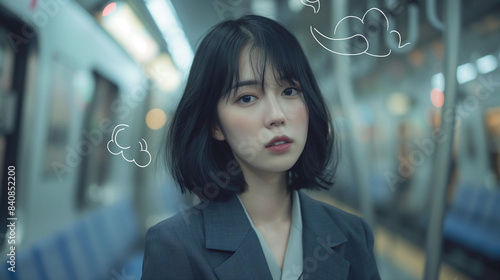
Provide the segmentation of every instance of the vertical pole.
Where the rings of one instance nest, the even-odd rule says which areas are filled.
[[[436,147],[436,168],[433,175],[434,181],[434,191],[431,203],[431,214],[427,232],[426,245],[426,262],[424,280],[434,280],[438,278],[442,254],[443,225],[446,203],[446,195],[449,173],[453,135],[453,120],[442,117],[440,133],[445,136],[445,141]],[[444,64],[445,86],[445,100],[442,111],[442,116],[446,112],[453,111],[454,109],[457,86],[456,73],[458,64],[460,40],[461,0],[446,0],[445,5],[445,32],[444,37],[446,54]]]
[[[334,60],[336,80],[338,84],[338,88],[340,100],[340,104],[351,128],[351,134],[352,144],[350,145],[353,158],[355,178],[357,179],[360,192],[361,212],[368,225],[373,226],[375,222],[368,178],[368,165],[365,158],[367,154],[365,151],[365,146],[361,144],[355,135],[361,135],[361,128],[359,116],[354,97],[354,91],[352,83],[350,57],[342,55],[334,55]],[[332,27],[344,17],[348,15],[348,1],[344,0],[333,1],[332,10]],[[343,28],[337,32],[337,36],[340,38],[348,37],[349,31]],[[344,45],[342,49],[346,50],[350,47],[343,41]]]

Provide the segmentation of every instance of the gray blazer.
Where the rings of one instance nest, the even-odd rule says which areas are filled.
[[[162,279],[246,279],[271,280],[271,276],[257,236],[251,226],[237,197],[233,196],[230,200],[223,202],[205,202],[161,222],[150,228],[146,234],[146,240],[142,276],[142,280]],[[299,191],[303,223],[303,279],[380,279],[373,252],[373,235],[367,224],[360,218],[324,203],[316,201]]]

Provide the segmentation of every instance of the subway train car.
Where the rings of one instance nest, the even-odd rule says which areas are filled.
[[[500,279],[500,1],[369,0],[137,0],[0,0],[0,260],[0,279],[141,279],[145,232],[153,225],[198,203],[196,195],[181,192],[165,167],[163,153],[166,131],[183,92],[194,54],[203,35],[217,22],[251,13],[270,17],[285,25],[298,39],[308,58],[330,111],[340,153],[335,186],[327,191],[307,192],[311,197],[363,217],[373,229],[378,270],[382,279]]]

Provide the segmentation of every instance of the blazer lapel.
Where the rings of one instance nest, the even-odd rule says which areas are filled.
[[[334,279],[338,280],[347,279],[350,264],[342,255],[337,252],[339,246],[348,241],[345,236],[320,204],[299,191],[303,224],[303,255],[304,259],[303,266],[303,271],[304,279]]]
[[[272,279],[271,275],[257,236],[255,232],[252,228],[244,211],[237,197],[233,196],[229,201],[223,202],[210,202],[208,206],[204,210],[204,216],[206,240],[206,248],[209,249],[234,252],[227,260],[214,269],[215,274],[221,279]]]

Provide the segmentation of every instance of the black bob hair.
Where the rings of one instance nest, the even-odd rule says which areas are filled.
[[[308,135],[304,149],[298,160],[288,172],[288,190],[311,189],[327,189],[333,185],[333,176],[336,170],[338,149],[334,148],[335,139],[331,118],[305,54],[294,36],[282,26],[273,20],[258,15],[247,15],[236,20],[226,20],[213,27],[202,40],[196,52],[188,78],[185,90],[168,129],[165,143],[166,163],[170,173],[181,189],[182,193],[188,191],[193,192],[202,200],[225,200],[233,195],[245,192],[246,184],[243,174],[226,141],[218,141],[212,137],[212,128],[219,123],[217,105],[220,99],[227,97],[230,93],[233,85],[239,83],[239,64],[241,51],[246,47],[256,50],[263,61],[260,65],[259,73],[264,84],[265,62],[269,59],[277,74],[292,85],[299,82],[309,116]]]

